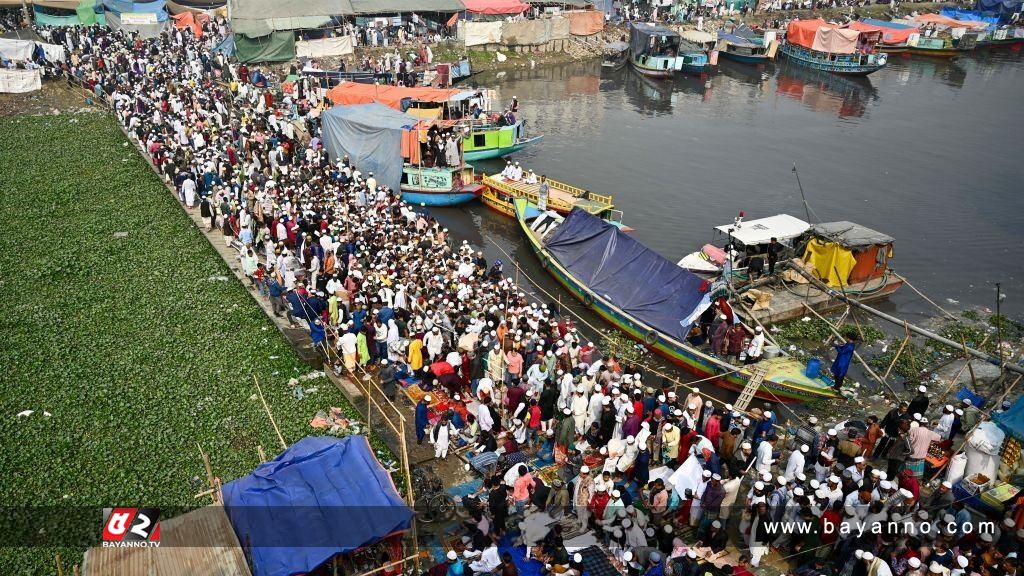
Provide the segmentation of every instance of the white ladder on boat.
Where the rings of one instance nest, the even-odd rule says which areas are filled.
[[[742,412],[746,410],[751,402],[754,398],[765,377],[767,370],[763,367],[755,365],[752,368],[751,374],[747,382],[734,406],[735,410]]]

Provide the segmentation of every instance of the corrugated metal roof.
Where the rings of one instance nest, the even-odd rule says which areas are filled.
[[[212,505],[160,522],[161,544],[160,548],[126,549],[96,547],[86,552],[82,567],[82,576],[252,576],[232,527],[222,506]]]

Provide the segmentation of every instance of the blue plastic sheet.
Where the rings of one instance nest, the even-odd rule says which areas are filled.
[[[983,22],[991,24],[996,24],[1000,21],[997,15],[987,14],[977,11],[962,10],[953,8],[942,8],[940,12],[941,15],[963,21],[974,21]]]
[[[353,165],[359,166],[363,173],[373,172],[378,183],[389,187],[393,190],[399,190],[403,167],[401,144],[402,132],[415,125],[418,120],[382,104],[373,103],[360,105],[334,106],[323,114],[323,141],[332,161],[336,161],[347,153]]]
[[[408,529],[413,514],[400,497],[388,474],[379,463],[364,436],[352,436],[342,439],[327,437],[306,437],[294,444],[273,460],[261,465],[250,475],[224,485],[223,492],[226,511],[242,546],[250,547],[254,576],[287,576],[311,572],[336,554],[350,552],[375,543],[388,536]]]
[[[577,208],[570,213],[548,241],[546,247],[554,257],[593,292],[605,298],[632,317],[680,341],[684,341],[689,328],[680,325],[680,321],[691,315],[704,298],[700,288],[706,283],[701,278],[675,264],[600,218]]]
[[[1024,441],[1024,395],[1020,395],[1009,409],[992,416],[992,420],[1004,430],[1008,434],[1019,440]]]

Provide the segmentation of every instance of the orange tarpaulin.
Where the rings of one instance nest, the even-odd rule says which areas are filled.
[[[971,21],[961,21],[938,14],[921,14],[914,18],[915,21],[924,24],[936,24],[954,28],[962,27],[963,28],[972,28],[983,29],[989,25],[985,22]]]
[[[588,11],[575,11],[563,12],[563,15],[567,16],[569,20],[570,34],[580,36],[588,36],[600,32],[605,27],[604,11],[590,10]]]
[[[827,26],[826,21],[819,19],[811,20],[796,20],[789,23],[787,30],[786,41],[807,48],[812,48],[814,40],[818,30],[822,26]]]
[[[452,97],[464,91],[453,89],[441,89],[422,87],[409,88],[396,86],[376,85],[348,82],[342,82],[327,92],[327,96],[334,104],[349,105],[357,104],[380,103],[400,111],[403,98],[410,98],[415,101],[440,103],[449,101]]]
[[[851,54],[856,53],[857,43],[860,32],[856,30],[846,29],[827,26],[823,26],[818,29],[812,44],[812,49],[818,51],[833,54]]]
[[[870,25],[859,21],[855,21],[849,24],[849,28],[864,32],[880,32],[882,35],[882,42],[886,44],[891,44],[893,45],[906,43],[910,35],[920,32],[916,29],[912,28],[892,28]]]
[[[170,15],[175,21],[174,26],[178,29],[190,28],[198,39],[202,36],[202,25],[210,19],[209,15],[203,14],[195,14],[192,12],[181,12],[183,13]]]

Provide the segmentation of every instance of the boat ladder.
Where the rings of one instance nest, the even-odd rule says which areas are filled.
[[[752,369],[751,375],[748,380],[739,397],[734,406],[735,410],[742,412],[746,410],[756,394],[765,377],[767,370],[763,367],[755,365]]]

